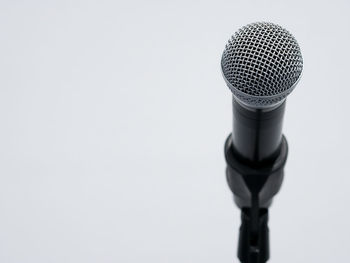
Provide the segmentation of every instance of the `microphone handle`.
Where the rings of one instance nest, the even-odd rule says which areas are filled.
[[[281,148],[282,136],[282,127],[285,108],[285,101],[278,105],[271,108],[263,109],[255,109],[244,105],[233,96],[233,124],[232,141],[234,154],[243,162],[250,165],[257,166],[263,165],[267,163],[272,162],[278,157]]]

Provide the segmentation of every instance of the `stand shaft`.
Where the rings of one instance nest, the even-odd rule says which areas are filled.
[[[268,209],[259,209],[258,212],[259,213],[257,223],[252,218],[252,213],[251,209],[242,209],[241,213],[241,217],[242,223],[240,229],[238,251],[238,257],[242,263],[265,263],[269,258],[269,241],[268,218]]]

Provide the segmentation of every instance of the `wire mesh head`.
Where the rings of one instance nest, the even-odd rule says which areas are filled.
[[[283,100],[292,91],[300,77],[303,66],[303,62],[301,52],[298,44],[294,37],[286,30],[280,26],[270,23],[261,22],[247,25],[237,31],[228,42],[223,53],[221,63],[222,71],[227,84],[235,96],[245,104],[257,108],[262,108],[271,106]]]

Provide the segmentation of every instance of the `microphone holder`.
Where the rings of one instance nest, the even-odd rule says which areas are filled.
[[[284,171],[284,167],[287,159],[288,151],[288,143],[283,135],[282,139],[279,154],[274,161],[256,164],[249,164],[241,159],[234,152],[231,135],[230,134],[225,143],[225,155],[227,166],[226,171],[227,181],[230,188],[233,193],[235,203],[241,210],[241,224],[239,236],[238,253],[239,260],[243,263],[263,263],[268,261],[270,255],[269,248],[268,209],[274,196],[279,190],[283,181]]]

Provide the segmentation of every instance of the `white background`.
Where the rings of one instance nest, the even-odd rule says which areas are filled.
[[[284,128],[290,148],[284,184],[270,211],[271,261],[277,263],[314,262],[347,262],[350,248],[349,169],[350,126],[349,122],[350,26],[350,1],[261,1],[72,1],[29,1],[1,0],[0,5],[0,263],[106,262],[195,263],[236,262],[237,239],[240,216],[225,181],[223,144],[231,128],[231,94],[220,74],[220,58],[226,42],[238,28],[250,22],[269,21],[282,25],[294,34],[301,47],[304,59],[303,79],[288,99]]]

